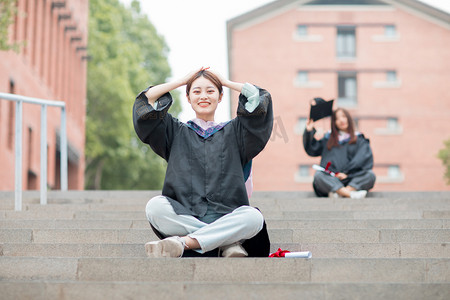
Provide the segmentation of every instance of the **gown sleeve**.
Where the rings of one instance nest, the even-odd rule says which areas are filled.
[[[258,91],[257,95],[258,99],[249,99],[242,92],[239,96],[239,100],[237,110],[237,118],[234,119],[234,123],[237,131],[238,144],[239,144],[244,165],[257,155],[261,151],[262,151],[269,140],[272,132],[273,122],[273,116],[272,101],[270,93],[265,90],[255,86]]]
[[[357,173],[362,171],[371,170],[373,167],[373,156],[369,140],[362,135],[359,135],[357,143],[357,149],[353,157],[351,157],[349,162],[346,167],[342,172],[349,175]]]
[[[167,161],[169,158],[171,146],[176,129],[180,126],[180,122],[171,116],[168,111],[173,102],[172,96],[168,93],[161,96],[155,103],[155,107],[148,103],[148,100],[145,94],[151,86],[140,93],[136,98],[133,107],[133,122],[136,133],[140,140],[150,146],[154,152],[163,158]]]
[[[317,157],[318,156],[322,155],[324,147],[324,144],[323,139],[319,141],[313,137],[315,136],[316,131],[314,128],[312,131],[308,131],[305,129],[303,136],[303,145],[306,152],[309,156]]]

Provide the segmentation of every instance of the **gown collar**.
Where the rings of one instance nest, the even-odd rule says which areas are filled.
[[[211,136],[215,133],[222,129],[225,125],[227,125],[230,121],[219,123],[217,123],[213,121],[205,121],[201,119],[197,118],[195,118],[187,122],[187,126],[194,131],[200,136],[204,138],[205,139]]]

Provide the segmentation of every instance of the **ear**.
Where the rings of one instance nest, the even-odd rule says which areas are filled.
[[[186,98],[187,98],[189,104],[191,104],[191,100],[190,99],[189,94],[186,94]]]
[[[223,93],[224,92],[222,92],[219,97],[218,102],[219,103],[222,101]]]

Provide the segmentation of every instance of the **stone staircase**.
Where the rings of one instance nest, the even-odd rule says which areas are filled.
[[[77,191],[61,192],[51,191],[48,195],[48,206],[39,205],[38,192],[24,192],[23,211],[14,212],[14,192],[0,192],[0,299],[249,299],[450,299],[450,192],[385,193],[379,192],[370,193],[368,198],[362,200],[317,198],[307,192],[255,192],[250,203],[259,208],[265,216],[272,245],[270,250],[312,251],[312,259],[290,258],[208,258],[152,259],[146,257],[143,245],[150,240],[156,239],[145,218],[144,209],[148,199],[158,194],[158,191]]]

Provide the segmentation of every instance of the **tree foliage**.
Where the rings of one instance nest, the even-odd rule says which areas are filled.
[[[149,85],[165,82],[170,75],[170,68],[167,60],[168,48],[165,42],[145,15],[141,13],[139,1],[133,0],[129,9],[117,0],[90,0],[89,37],[89,53],[92,58],[88,64],[86,135],[86,165],[85,178],[87,189],[161,189],[166,167],[165,162],[138,139],[134,131],[132,120],[132,105],[137,94]],[[171,113],[177,115],[182,108],[176,100]]]
[[[10,26],[14,23],[15,16],[17,15],[17,0],[0,0],[0,50],[4,51],[14,49],[12,50],[18,51],[19,44],[14,42],[12,43],[10,42],[9,35]]]
[[[439,151],[438,156],[442,161],[444,166],[446,169],[445,175],[444,176],[447,180],[447,184],[450,184],[450,139],[446,141],[444,141],[444,148]]]

